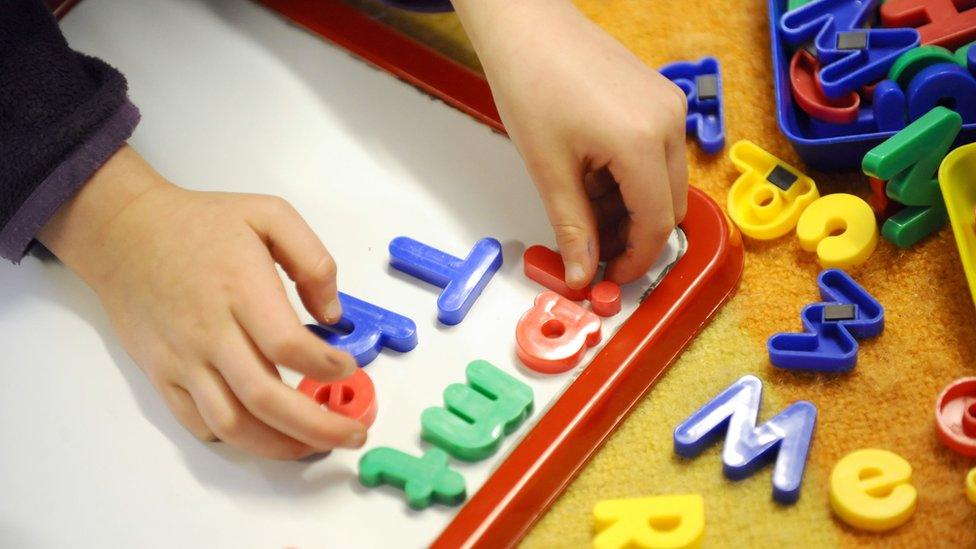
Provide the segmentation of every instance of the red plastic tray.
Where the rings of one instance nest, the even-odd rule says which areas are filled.
[[[558,399],[472,498],[464,506],[433,545],[440,548],[469,547],[500,547],[516,544],[544,513],[638,402],[643,398],[715,312],[734,291],[742,272],[743,254],[740,236],[730,226],[724,214],[714,202],[697,189],[691,189],[688,212],[682,227],[688,238],[688,251],[579,376]]]

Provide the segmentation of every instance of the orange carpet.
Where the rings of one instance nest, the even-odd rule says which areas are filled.
[[[950,452],[936,438],[933,427],[934,398],[951,380],[976,373],[976,314],[948,227],[910,250],[898,250],[883,240],[869,262],[849,272],[887,308],[886,329],[880,337],[863,343],[857,368],[848,375],[800,374],[776,370],[769,365],[764,343],[772,333],[800,330],[799,309],[819,298],[815,279],[820,269],[812,255],[801,250],[792,234],[771,242],[746,241],[746,267],[737,293],[526,539],[525,547],[585,547],[592,541],[592,506],[601,499],[676,493],[701,493],[706,505],[705,547],[741,546],[855,547],[881,545],[888,547],[976,547],[976,507],[966,500],[963,478],[976,462]],[[652,66],[713,55],[722,63],[727,119],[727,144],[747,137],[791,164],[803,167],[775,122],[766,4],[760,0],[651,1],[647,0],[576,0],[583,11]],[[691,462],[674,457],[670,432],[681,419],[746,372],[755,374],[766,382],[761,422],[795,399],[815,402],[820,414],[799,504],[782,507],[771,501],[769,468],[737,483],[722,477],[719,444]],[[831,514],[825,487],[832,467],[846,452],[865,447],[884,448],[910,461],[919,498],[917,512],[906,525],[885,534],[867,534],[847,527]],[[357,0],[380,17],[475,68],[477,61],[454,15],[418,15],[379,8],[370,0]],[[710,158],[691,146],[690,179],[722,205],[737,172],[723,153]],[[866,179],[859,173],[826,174],[808,170],[823,194],[842,192],[867,195]]]

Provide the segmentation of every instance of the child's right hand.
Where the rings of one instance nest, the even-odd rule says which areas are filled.
[[[495,1],[487,0],[452,0],[481,61],[506,130],[522,156],[543,201],[564,263],[567,285],[582,289],[592,281],[600,261],[607,261],[605,279],[622,284],[639,279],[651,268],[687,211],[688,179],[685,130],[687,100],[683,91],[650,67],[580,12],[570,0]]]
[[[289,302],[275,266],[277,262],[296,284],[305,308],[320,322],[335,322],[341,314],[336,287],[336,264],[315,234],[288,203],[275,197],[186,191],[163,180],[132,148],[122,147],[44,227],[38,238],[97,292],[125,348],[145,372],[180,422],[202,441],[218,439],[265,457],[292,460],[338,447],[360,447],[366,440],[366,428],[358,422],[325,410],[311,399],[282,383],[275,364],[324,381],[345,378],[357,367],[351,356],[328,345],[304,328]]]

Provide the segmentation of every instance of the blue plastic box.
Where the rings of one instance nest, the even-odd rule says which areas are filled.
[[[780,129],[792,144],[800,157],[808,166],[822,170],[833,170],[853,168],[860,169],[862,158],[870,150],[894,134],[893,131],[847,135],[832,137],[814,137],[809,128],[809,117],[794,104],[789,79],[790,52],[779,34],[779,21],[787,6],[787,0],[769,0],[769,16],[777,117]],[[963,125],[956,144],[966,143],[976,141],[976,123]]]

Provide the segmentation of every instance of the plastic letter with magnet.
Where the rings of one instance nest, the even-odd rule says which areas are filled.
[[[684,495],[668,495],[628,499],[606,500],[597,503],[593,512],[597,534],[593,541],[594,549],[676,549],[698,547],[704,534],[704,500],[699,494]]]
[[[888,181],[886,189],[890,198],[909,206],[886,220],[882,228],[883,237],[901,247],[909,247],[944,225],[947,219],[946,207],[941,194],[936,174],[941,162],[961,129],[962,120],[959,114],[940,106],[935,108],[890,138],[868,152],[863,158],[862,169],[867,175]]]
[[[869,23],[881,0],[816,0],[782,15],[780,22],[780,31],[787,43],[798,46],[812,40],[816,46],[817,56],[823,65],[820,77],[822,88],[828,97],[839,98],[853,91],[882,79],[899,56],[920,43],[918,30],[902,28],[864,28]]]
[[[660,68],[659,72],[684,91],[687,101],[686,132],[690,135],[694,135],[705,152],[711,154],[717,153],[724,146],[725,136],[724,115],[721,72],[717,58],[705,57],[696,62],[680,62],[672,63]]]
[[[374,385],[367,373],[363,369],[358,369],[346,379],[329,382],[321,382],[306,376],[296,388],[301,392],[313,398],[316,402],[332,411],[359,421],[368,427],[372,425],[377,415],[377,404]]]
[[[839,193],[820,197],[804,210],[797,224],[796,231],[801,247],[807,251],[816,252],[820,266],[827,268],[845,268],[855,266],[865,262],[875,250],[878,240],[878,232],[874,212],[866,202],[854,195]]]
[[[876,449],[861,449],[848,454],[835,465],[829,479],[829,499],[834,512],[846,523],[857,528],[877,532],[890,530],[906,522],[915,511],[917,496],[915,488],[910,484],[912,471],[910,464],[899,456],[889,451]]]
[[[383,346],[399,352],[407,352],[415,348],[418,342],[416,324],[410,319],[344,293],[340,292],[339,297],[343,312],[342,317],[336,325],[306,325],[310,330],[331,345],[348,352],[354,357],[360,367],[366,366],[375,359]]]
[[[366,452],[359,461],[359,480],[364,485],[370,487],[386,484],[403,489],[410,507],[416,509],[423,509],[435,502],[447,505],[459,505],[466,497],[465,479],[457,472],[448,467],[448,455],[438,448],[432,448],[419,458],[389,447],[379,447]]]
[[[597,315],[552,291],[546,291],[536,297],[532,308],[519,319],[516,330],[517,355],[526,366],[540,373],[559,373],[569,370],[577,365],[588,347],[592,347],[600,342],[602,322]]]
[[[935,414],[936,428],[939,437],[948,448],[962,455],[970,457],[976,457],[976,377],[956,379],[937,397]]]
[[[817,415],[817,409],[812,403],[805,401],[795,402],[762,425],[756,427],[762,395],[762,382],[754,376],[748,375],[739,379],[703,406],[674,429],[674,452],[686,458],[696,457],[725,432],[725,443],[722,456],[725,476],[734,480],[746,478],[763,466],[775,455],[775,464],[772,477],[774,499],[783,504],[794,504],[798,498]]]
[[[772,336],[766,343],[771,363],[779,368],[827,372],[839,372],[848,371],[856,365],[859,346],[857,340],[876,336],[884,330],[884,309],[874,297],[843,271],[836,269],[822,271],[818,278],[822,302],[806,306],[801,313],[801,319],[804,329],[804,333],[780,333]]]
[[[795,225],[803,210],[820,195],[813,181],[795,168],[783,162],[751,141],[741,140],[734,144],[730,151],[730,158],[738,169],[742,173],[733,184],[728,196],[727,210],[731,218],[744,234],[750,237],[764,240],[777,238],[789,232]]]
[[[439,320],[445,325],[455,325],[461,322],[503,261],[501,244],[493,238],[485,238],[478,241],[464,260],[458,258],[410,238],[401,236],[396,238],[389,243],[390,264],[394,268],[437,286],[443,289],[437,302]]]
[[[444,407],[433,407],[425,409],[421,414],[422,438],[440,447],[456,458],[468,461],[476,461],[488,457],[497,451],[504,435],[513,432],[531,413],[533,402],[533,394],[530,387],[483,360],[477,360],[470,363],[466,370],[467,384],[452,384],[444,390]]]

